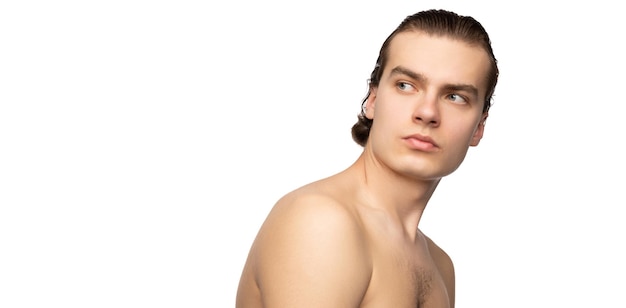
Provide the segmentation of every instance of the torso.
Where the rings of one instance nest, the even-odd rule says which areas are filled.
[[[351,207],[354,218],[363,229],[359,231],[367,235],[363,237],[370,254],[371,264],[371,278],[359,306],[363,308],[371,307],[444,308],[454,307],[454,273],[452,263],[447,255],[428,238],[416,229],[416,236],[414,240],[402,235],[388,222],[380,212],[353,204],[349,204],[350,196],[342,199],[339,195],[338,200],[347,207]],[[255,279],[256,272],[253,255],[244,269],[238,292],[238,307],[263,307],[261,301],[261,293]],[[330,190],[332,194],[344,188]],[[350,195],[343,190],[344,195]]]

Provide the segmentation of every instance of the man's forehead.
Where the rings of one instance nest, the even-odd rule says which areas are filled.
[[[398,33],[391,39],[387,53],[388,61],[399,56],[409,57],[409,59],[418,57],[423,54],[419,51],[430,50],[434,50],[439,53],[452,54],[458,57],[473,57],[476,61],[485,60],[489,64],[489,55],[482,47],[476,44],[472,44],[461,39],[446,35],[441,35],[429,34],[422,31],[413,30]]]

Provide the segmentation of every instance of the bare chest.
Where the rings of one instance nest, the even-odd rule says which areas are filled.
[[[426,243],[399,244],[387,241],[378,241],[373,245],[374,249],[372,263],[373,269],[369,287],[361,307],[394,307],[447,308],[451,307],[450,298],[447,285],[430,253]]]
[[[373,274],[361,307],[417,307],[424,308],[428,307],[445,308],[451,307],[449,302],[449,298],[446,286],[438,272],[437,268],[430,265],[405,263],[399,260],[388,260],[390,263],[380,263],[374,264]]]

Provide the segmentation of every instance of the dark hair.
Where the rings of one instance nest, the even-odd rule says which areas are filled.
[[[371,89],[378,86],[388,59],[388,50],[391,40],[399,33],[409,31],[422,31],[430,35],[439,36],[444,36],[460,40],[469,44],[481,47],[487,52],[491,59],[491,68],[488,77],[488,86],[484,103],[483,112],[488,111],[491,106],[491,102],[497,81],[499,73],[497,62],[492,49],[490,39],[486,31],[478,21],[469,16],[462,16],[450,11],[442,10],[426,10],[406,17],[401,23],[387,38],[384,42],[380,50],[378,58],[369,80],[369,88],[368,93],[362,102],[360,114],[358,116],[358,121],[352,126],[352,134],[353,140],[363,147],[366,144],[373,121],[365,116],[364,106],[371,92]]]

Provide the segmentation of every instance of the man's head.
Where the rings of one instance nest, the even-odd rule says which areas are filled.
[[[487,86],[484,99],[483,112],[487,113],[491,105],[491,101],[498,78],[499,71],[497,65],[497,61],[493,53],[490,40],[486,31],[478,21],[471,17],[467,16],[461,16],[453,12],[442,10],[430,10],[423,11],[407,17],[388,37],[382,45],[375,67],[371,74],[369,81],[369,90],[367,95],[363,101],[361,113],[359,114],[357,123],[352,128],[352,136],[355,141],[363,147],[367,143],[373,120],[366,117],[364,107],[366,102],[374,89],[378,87],[382,76],[387,66],[389,54],[389,46],[392,40],[400,33],[411,31],[418,31],[433,36],[447,37],[452,39],[461,41],[470,45],[482,48],[489,56],[491,60],[491,64],[488,75],[485,77]]]

